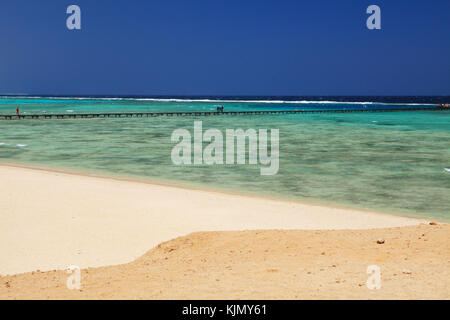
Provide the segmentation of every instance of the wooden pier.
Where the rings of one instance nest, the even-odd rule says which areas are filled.
[[[222,112],[218,111],[188,112],[154,112],[150,113],[146,112],[132,112],[110,113],[86,113],[48,114],[30,114],[8,115],[0,115],[0,119],[6,120],[23,119],[69,119],[104,118],[115,118],[148,117],[155,117],[166,116],[170,117],[177,116],[230,116],[242,115],[295,114],[312,114],[335,113],[368,113],[391,112],[431,111],[449,111],[449,108],[433,107],[418,107],[416,108],[396,108],[362,109],[346,109],[296,110],[271,110],[249,111],[226,111]]]

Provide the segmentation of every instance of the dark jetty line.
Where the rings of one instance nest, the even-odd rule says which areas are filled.
[[[440,107],[420,107],[416,108],[396,108],[362,109],[350,109],[306,110],[272,110],[250,111],[222,111],[200,112],[163,112],[145,113],[139,112],[125,113],[86,113],[76,114],[72,113],[64,114],[30,114],[8,115],[0,115],[0,119],[8,120],[19,119],[66,119],[89,118],[118,118],[141,117],[177,116],[204,116],[233,115],[252,115],[275,114],[310,114],[333,113],[359,113],[390,112],[432,111],[449,111],[450,108]]]

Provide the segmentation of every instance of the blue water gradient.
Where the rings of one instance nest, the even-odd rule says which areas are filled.
[[[450,173],[443,168],[450,168],[450,112],[444,111],[343,114],[225,116],[211,117],[181,117],[41,120],[0,120],[0,161],[21,163],[144,179],[180,183],[185,185],[245,193],[376,210],[411,216],[450,220]],[[17,106],[23,113],[88,113],[117,112],[210,111],[223,104],[226,110],[300,109],[317,108],[374,108],[390,106],[407,107],[422,105],[432,108],[436,100],[424,98],[404,102],[386,99],[381,101],[349,99],[342,101],[332,100],[326,97],[314,102],[303,98],[279,99],[258,99],[254,102],[244,98],[225,99],[216,102],[209,98],[183,99],[178,97],[160,99],[50,98],[0,97],[0,114],[13,114]],[[174,144],[170,138],[174,129],[185,128],[192,132],[194,120],[203,120],[203,128],[234,129],[280,129],[280,170],[275,176],[260,176],[260,165],[220,165],[174,166],[170,156]]]

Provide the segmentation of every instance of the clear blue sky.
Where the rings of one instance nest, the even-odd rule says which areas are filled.
[[[38,93],[43,94],[155,95],[450,95],[450,0],[377,0],[371,1],[325,0],[321,1],[213,0],[141,0],[2,0],[0,4],[0,94]],[[66,8],[72,4],[80,5],[82,12],[82,31],[69,31],[66,27]],[[373,3],[381,7],[382,30],[368,30],[366,26],[366,8]]]

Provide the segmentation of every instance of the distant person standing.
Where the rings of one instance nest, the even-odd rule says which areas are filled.
[[[19,108],[16,108],[16,115],[19,115],[20,111]]]

